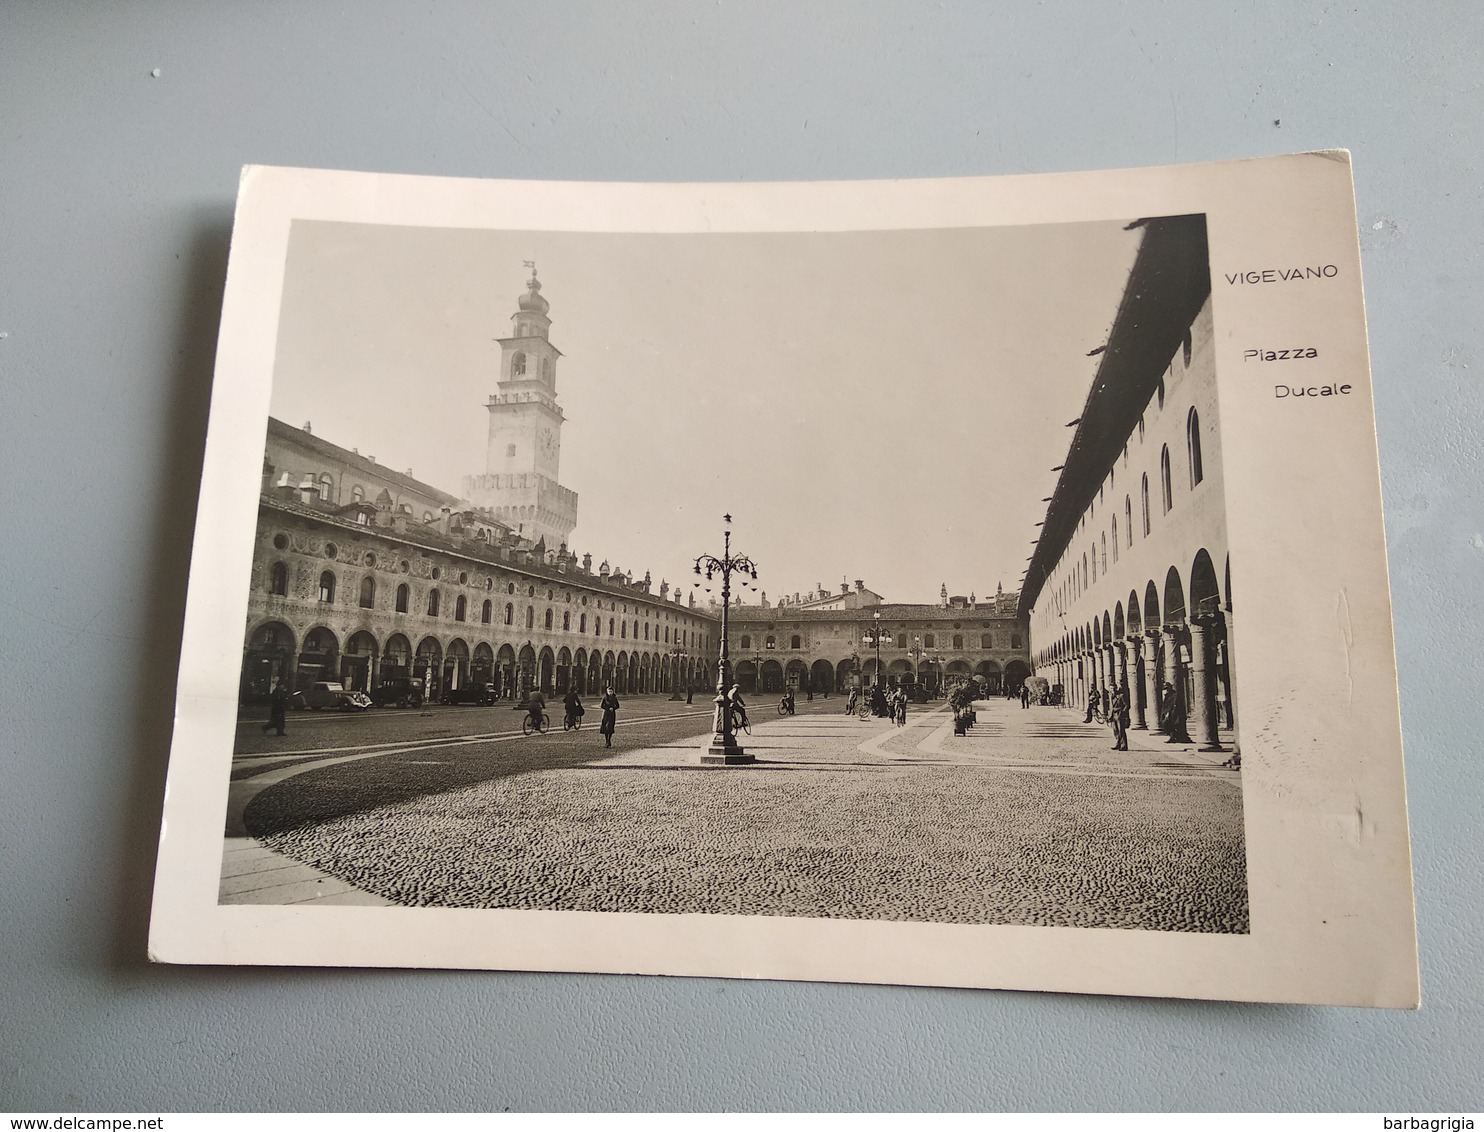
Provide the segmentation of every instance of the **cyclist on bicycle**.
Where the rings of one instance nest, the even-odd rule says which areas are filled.
[[[859,688],[852,687],[849,692],[848,698],[845,709],[845,714],[855,714],[859,700]]]
[[[733,716],[736,721],[735,726],[744,727],[748,726],[748,720],[745,703],[740,692],[740,686],[734,682],[727,694],[727,699]]]
[[[565,716],[565,726],[570,727],[581,719],[585,712],[579,693],[575,689],[570,689],[564,698]]]
[[[543,726],[545,704],[544,695],[538,690],[534,690],[530,695],[527,706],[528,715],[533,728],[539,731]]]
[[[795,695],[791,688],[785,691],[781,702],[786,714],[793,715],[795,712]]]

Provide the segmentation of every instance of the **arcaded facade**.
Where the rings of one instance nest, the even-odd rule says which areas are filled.
[[[1064,688],[1068,702],[1083,708],[1093,693],[1120,687],[1128,698],[1133,726],[1189,735],[1208,750],[1220,749],[1232,741],[1236,706],[1232,673],[1233,625],[1219,421],[1204,217],[1149,220],[1121,307],[1050,504],[1023,590],[1036,671]]]

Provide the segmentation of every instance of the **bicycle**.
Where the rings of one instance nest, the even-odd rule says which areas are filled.
[[[528,713],[524,718],[522,727],[523,735],[529,737],[534,731],[544,735],[548,729],[550,724],[549,716],[543,712],[540,717],[539,723],[533,719],[532,715]]]
[[[567,714],[564,718],[563,726],[565,731],[576,731],[580,729],[582,722],[582,716]]]
[[[795,714],[795,708],[785,699],[779,702],[777,710],[780,716],[790,716]]]
[[[745,713],[733,710],[733,717],[734,731],[741,731],[747,735],[751,736],[750,722]]]

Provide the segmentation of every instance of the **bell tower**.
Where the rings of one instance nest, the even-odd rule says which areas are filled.
[[[484,508],[534,542],[543,537],[550,548],[566,543],[576,523],[577,494],[559,485],[561,431],[564,415],[556,397],[556,368],[562,353],[550,342],[549,302],[543,297],[534,262],[525,262],[532,272],[512,318],[512,335],[496,340],[501,352],[497,390],[488,400],[489,423],[485,474],[465,477],[464,492],[471,504]]]

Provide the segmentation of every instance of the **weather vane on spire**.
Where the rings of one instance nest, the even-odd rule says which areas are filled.
[[[528,261],[522,261],[524,266],[531,268],[532,279],[536,278],[536,265],[535,261],[526,260]]]

